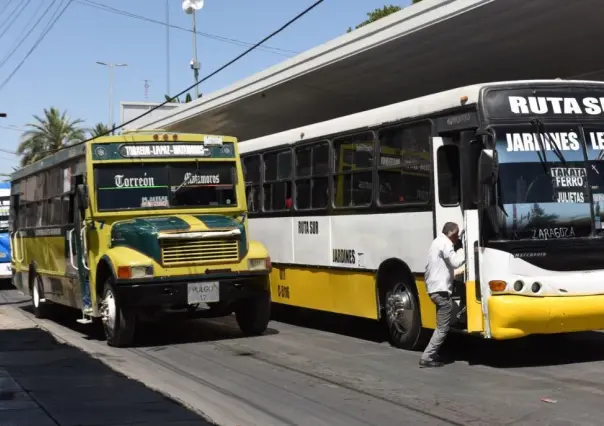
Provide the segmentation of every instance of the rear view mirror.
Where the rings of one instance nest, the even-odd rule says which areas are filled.
[[[489,185],[496,183],[498,175],[498,168],[499,170],[497,151],[490,149],[483,149],[480,155],[478,167],[479,183]]]

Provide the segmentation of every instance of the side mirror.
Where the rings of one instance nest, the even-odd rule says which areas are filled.
[[[478,167],[479,183],[482,184],[490,185],[494,184],[497,180],[499,168],[498,157],[496,151],[491,149],[483,149],[480,155]]]

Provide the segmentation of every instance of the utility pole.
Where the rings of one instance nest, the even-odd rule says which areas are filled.
[[[190,63],[191,68],[193,69],[194,75],[194,81],[196,84],[199,80],[199,73],[200,65],[198,60],[197,43],[196,15],[197,11],[203,8],[204,4],[204,0],[183,0],[182,9],[188,14],[192,15],[193,29],[193,58]],[[196,99],[199,98],[199,88],[197,84],[195,86],[195,91]]]
[[[124,63],[108,63],[97,61],[96,63],[100,65],[108,67],[109,71],[109,123],[108,127],[111,131],[112,136],[113,134],[113,130],[115,127],[113,116],[114,112],[114,102],[113,98],[114,86],[114,67],[125,67],[128,65]]]
[[[170,13],[169,4],[169,0],[166,0],[166,56],[167,54],[166,60],[166,64],[167,68],[166,70],[167,88],[166,95],[171,96],[170,79],[171,79],[170,74],[171,63],[170,62]]]

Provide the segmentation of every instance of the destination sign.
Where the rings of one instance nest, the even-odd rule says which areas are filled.
[[[538,88],[533,87],[524,89],[494,89],[486,91],[483,101],[487,116],[491,118],[507,119],[531,117],[540,118],[547,117],[551,118],[572,117],[604,117],[604,89],[590,87]]]
[[[210,156],[212,151],[203,144],[132,144],[128,145],[123,145],[119,148],[119,152],[122,157],[129,158],[152,158],[175,157],[205,157]]]

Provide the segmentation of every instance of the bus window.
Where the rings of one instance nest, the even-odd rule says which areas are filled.
[[[378,173],[380,193],[378,198],[381,205],[413,203],[426,203],[430,201],[431,170],[430,149],[430,127],[428,123],[420,123],[411,125],[391,127],[379,131],[380,149]]]
[[[264,154],[264,183],[263,187],[264,199],[264,211],[278,211],[289,210],[293,204],[291,200],[292,194],[291,187],[292,161],[291,150],[275,153]]]
[[[438,148],[437,153],[438,180],[439,192],[439,198],[441,206],[454,206],[459,204],[460,200],[460,159],[459,148],[455,145],[446,145]]]
[[[246,188],[247,207],[249,212],[257,212],[261,210],[261,205],[260,198],[261,194],[260,187],[261,176],[260,171],[260,165],[261,163],[259,155],[254,155],[243,159],[243,170]]]
[[[316,144],[299,147],[295,149],[296,161],[296,196],[296,208],[299,210],[314,209],[320,209],[328,207],[328,182],[329,146],[328,142],[321,142]]]
[[[336,207],[352,207],[367,206],[371,204],[373,197],[373,174],[372,169],[374,162],[374,135],[371,131],[334,139],[333,143],[334,157],[334,203]]]

